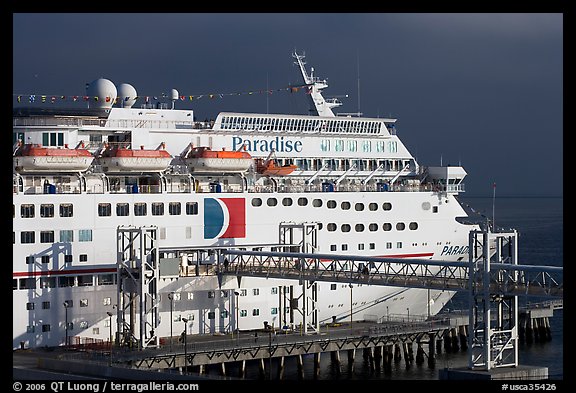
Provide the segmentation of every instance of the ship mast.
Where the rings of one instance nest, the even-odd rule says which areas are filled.
[[[309,91],[309,95],[313,105],[311,111],[316,113],[318,116],[331,117],[335,117],[332,108],[342,105],[337,99],[325,100],[322,94],[322,90],[328,87],[327,81],[314,76],[314,69],[312,66],[310,75],[308,75],[305,65],[306,64],[304,60],[305,55],[300,55],[295,51],[292,56],[297,60],[293,63],[299,66],[304,82],[308,87]]]

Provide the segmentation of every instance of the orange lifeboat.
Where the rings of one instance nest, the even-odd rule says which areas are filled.
[[[284,176],[288,175],[298,168],[296,165],[289,164],[283,165],[277,165],[275,160],[267,160],[267,162],[259,158],[256,162],[256,171],[260,174],[267,176]]]
[[[14,153],[13,158],[14,169],[18,172],[26,173],[33,172],[81,172],[87,170],[90,166],[94,158],[92,154],[87,149],[83,148],[83,144],[79,144],[77,148],[69,149],[66,144],[64,148],[45,147],[40,144],[22,144],[20,143]]]
[[[106,146],[99,159],[101,165],[106,172],[162,172],[167,169],[172,160],[172,156],[164,148],[164,144],[161,144],[158,149],[144,149],[143,145],[139,150],[135,150],[116,146]]]
[[[253,162],[252,156],[248,153],[244,151],[227,151],[224,149],[220,151],[214,151],[207,147],[190,147],[189,151],[185,154],[184,159],[189,166],[190,172],[203,173],[240,173],[245,172],[249,169]]]

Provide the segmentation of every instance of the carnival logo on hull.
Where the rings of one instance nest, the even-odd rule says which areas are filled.
[[[227,238],[246,238],[246,225],[245,202],[245,198],[204,198],[204,239]]]

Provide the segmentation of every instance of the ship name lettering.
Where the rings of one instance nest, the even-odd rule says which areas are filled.
[[[285,140],[284,137],[277,137],[271,140],[267,139],[255,139],[251,140],[247,139],[245,141],[242,137],[236,136],[232,140],[232,150],[237,151],[242,149],[242,147],[249,152],[270,152],[271,150],[282,153],[297,152],[302,152],[302,142],[300,141]]]
[[[468,245],[464,245],[462,246],[444,246],[444,247],[441,253],[441,256],[447,255],[451,255],[464,254],[468,253],[469,246]]]

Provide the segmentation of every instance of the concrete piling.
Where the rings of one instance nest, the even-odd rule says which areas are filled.
[[[399,343],[395,343],[397,344],[394,344],[394,362],[397,363],[401,361],[402,359],[401,350],[401,346]]]
[[[416,358],[415,360],[417,365],[420,365],[424,363],[424,351],[422,345],[422,343],[418,340],[417,345],[417,349]]]
[[[282,358],[281,356],[278,363],[277,378],[278,380],[282,380],[284,376],[285,358],[283,355]]]
[[[304,373],[303,360],[302,355],[298,354],[297,356],[296,354],[297,362],[298,375],[300,379],[304,379]]]
[[[350,349],[347,351],[348,363],[348,371],[351,372],[353,371],[354,367],[355,349]]]

